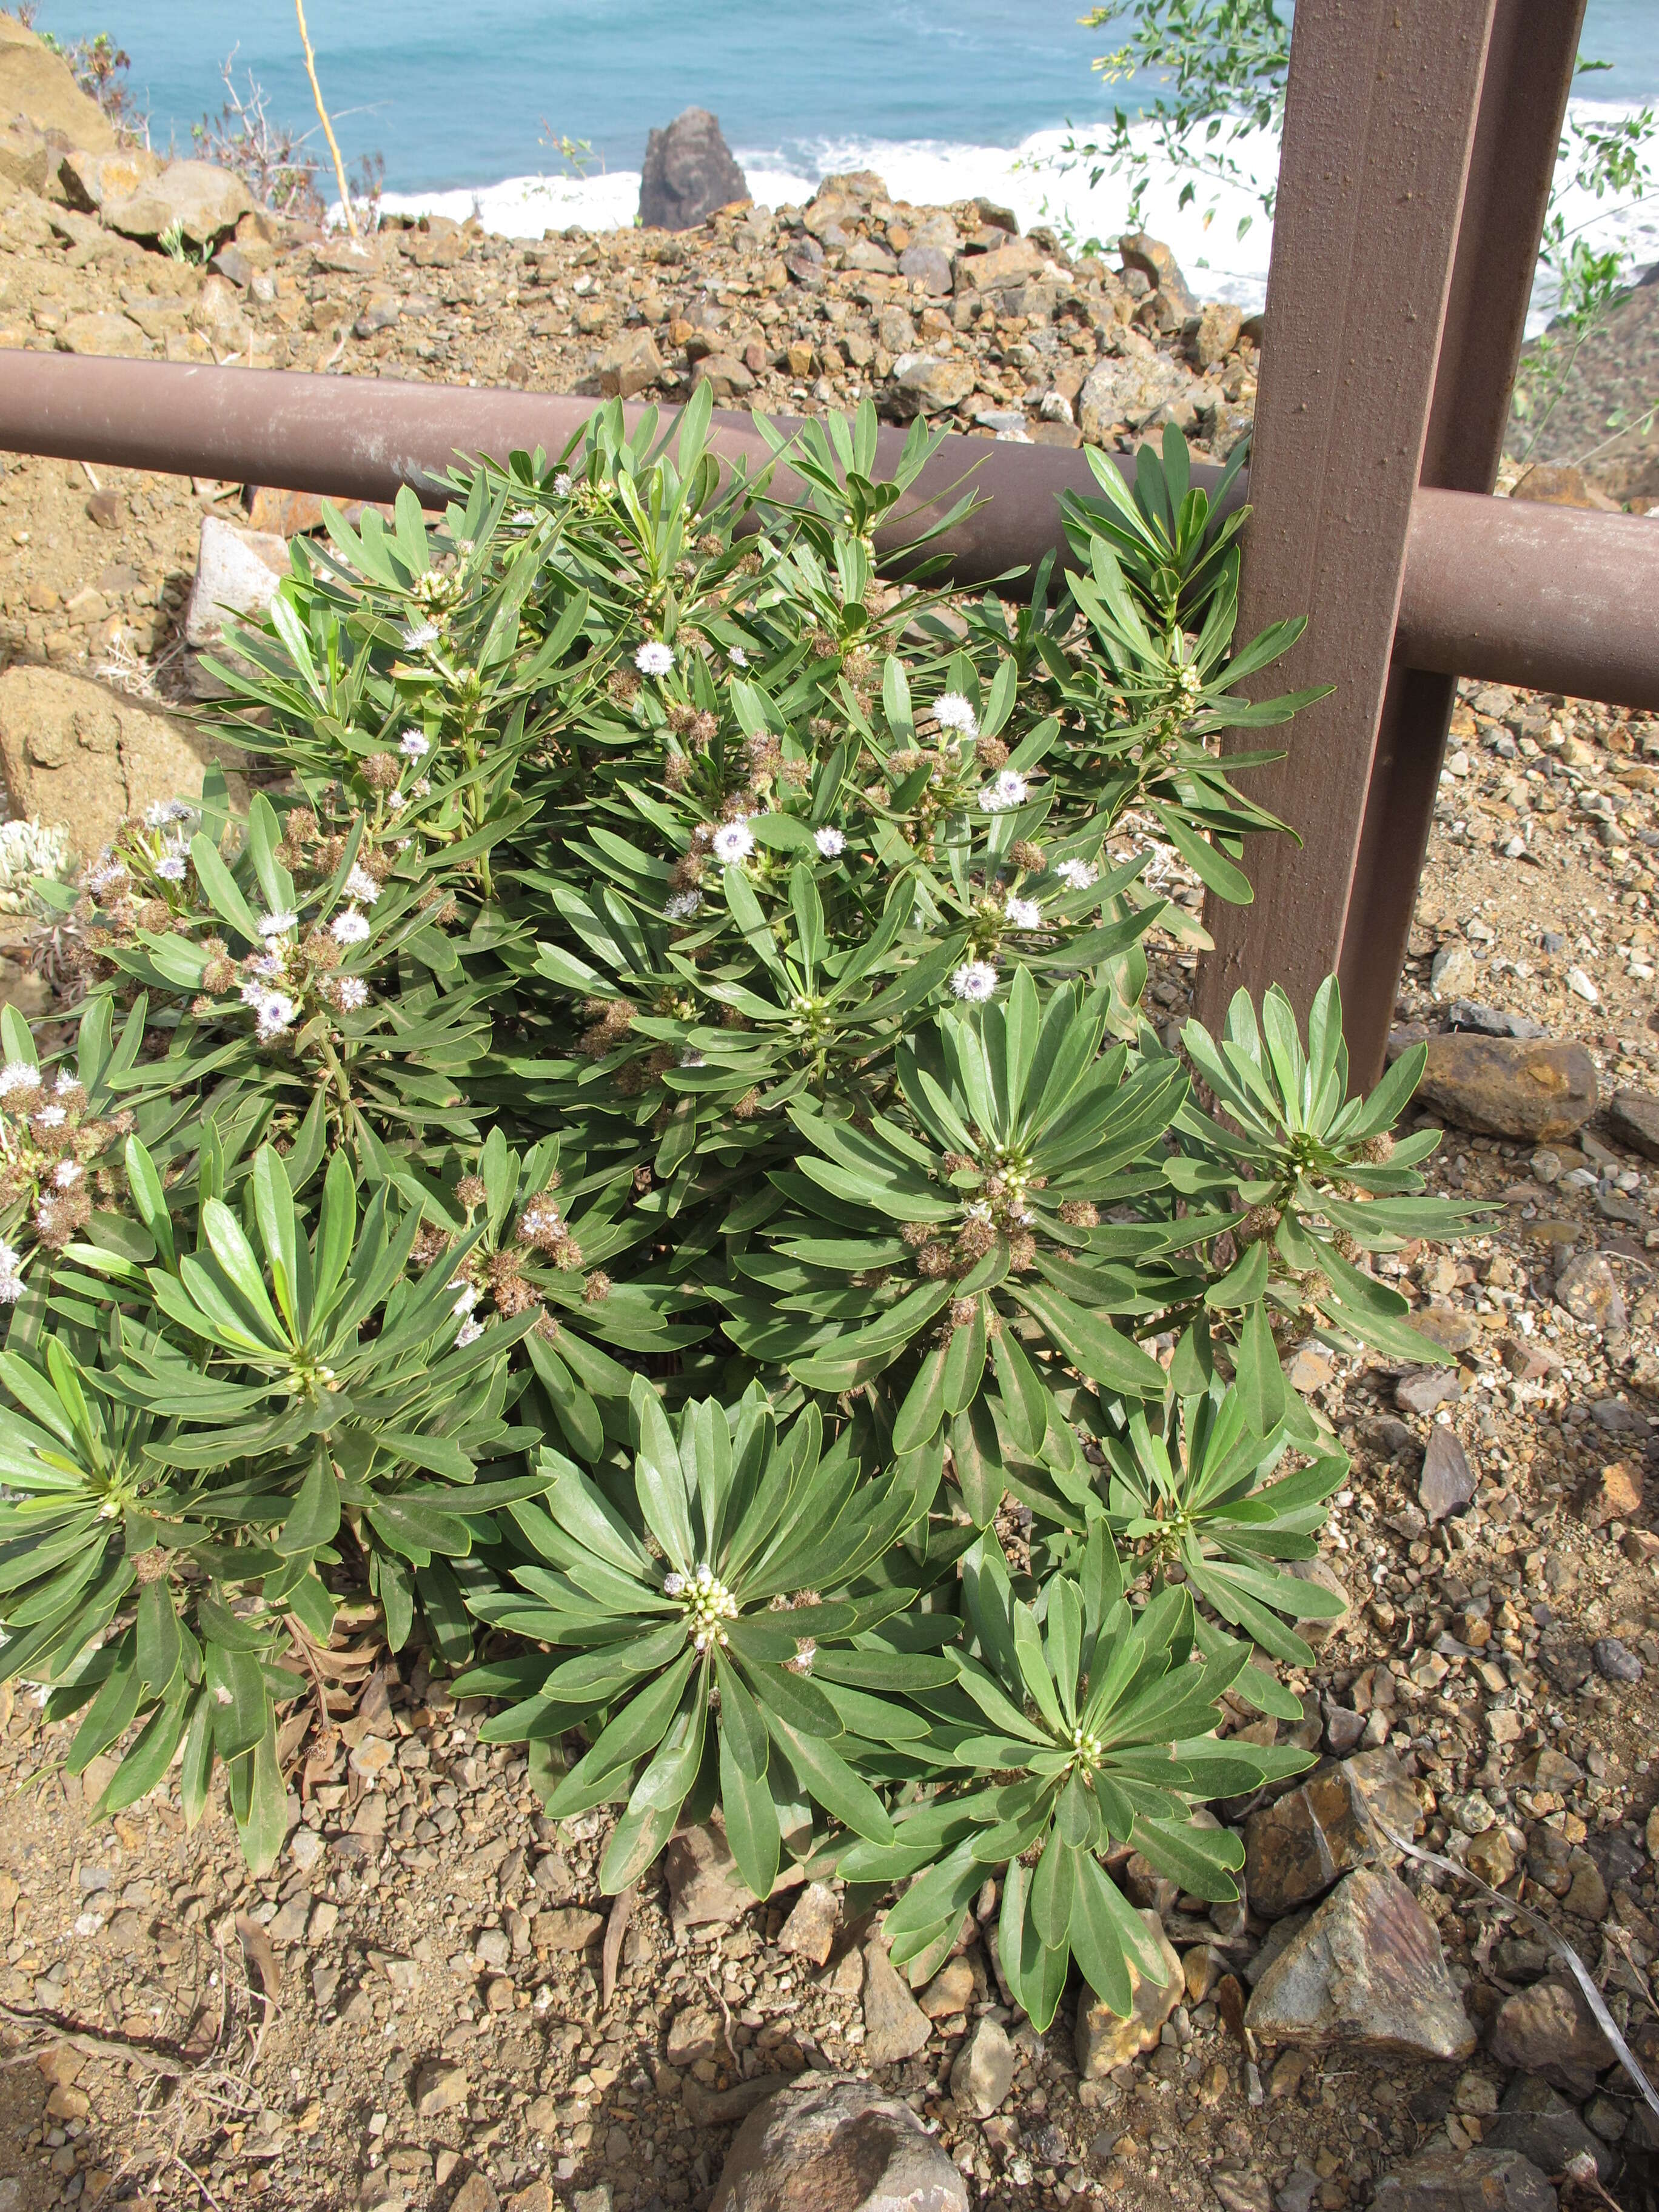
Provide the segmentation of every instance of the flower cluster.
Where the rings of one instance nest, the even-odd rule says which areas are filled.
[[[730,1638],[722,1623],[737,1617],[740,1607],[731,1592],[707,1565],[701,1565],[689,1576],[672,1571],[664,1580],[664,1593],[682,1604],[687,1632],[695,1650],[702,1655],[713,1643],[726,1647]],[[802,1639],[797,1640],[797,1657]]]
[[[104,1117],[89,1113],[86,1091],[77,1079],[64,1069],[48,1079],[33,1062],[15,1059],[0,1066],[0,1212],[21,1207],[28,1230],[38,1244],[59,1253],[91,1218],[94,1196],[114,1191],[113,1170],[99,1163],[131,1125],[131,1114]],[[9,1257],[0,1261],[0,1304],[14,1303],[22,1289],[18,1260],[7,1244]]]

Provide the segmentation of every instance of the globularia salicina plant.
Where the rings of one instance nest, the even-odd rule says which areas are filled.
[[[764,1894],[786,1856],[902,1887],[887,1928],[914,1974],[947,1951],[986,1875],[1001,1878],[1003,1968],[1033,2020],[1052,2015],[1073,1960],[1109,2004],[1158,1964],[1111,1872],[1132,1849],[1200,1896],[1228,1896],[1239,1848],[1200,1808],[1292,1771],[1299,1755],[1218,1735],[1244,1710],[1298,1711],[1276,1672],[1336,1601],[1301,1577],[1346,1462],[1284,1375],[1304,1338],[1431,1361],[1373,1256],[1461,1225],[1416,1174],[1431,1138],[1389,1139],[1420,1070],[1408,1054],[1370,1100],[1351,1097],[1334,983],[1301,1029],[1282,995],[1234,1002],[1222,1035],[1158,1036],[1141,1012],[1149,942],[1202,934],[1164,890],[1174,866],[1239,901],[1243,837],[1277,826],[1235,787],[1220,733],[1285,720],[1299,700],[1250,702],[1236,688],[1297,635],[1292,622],[1236,647],[1237,523],[1190,483],[1181,437],[1065,508],[1075,569],[1039,574],[1023,604],[946,605],[917,545],[902,584],[878,578],[874,538],[933,448],[919,424],[890,481],[876,479],[874,416],[806,428],[790,451],[793,483],[723,472],[708,453],[706,391],[664,438],[605,409],[571,451],[460,476],[435,526],[415,501],[301,542],[264,627],[242,635],[219,726],[273,773],[240,817],[222,784],[126,825],[76,885],[40,884],[81,987],[73,1019],[35,1036],[8,1012],[0,1074],[0,1665],[45,1684],[76,1767],[119,1749],[104,1807],[131,1802],[171,1771],[193,1819],[222,1762],[250,1860],[268,1866],[283,1840],[285,1789],[345,1620],[465,1670],[457,1686],[502,1701],[487,1734],[526,1743],[554,1814],[615,1808],[605,1882],[635,1881],[678,1825],[720,1808],[742,1875]]]

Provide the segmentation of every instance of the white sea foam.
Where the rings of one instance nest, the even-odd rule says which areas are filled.
[[[945,142],[825,141],[790,149],[738,149],[754,198],[767,207],[805,201],[825,174],[860,168],[877,170],[895,198],[917,204],[944,204],[981,195],[1012,208],[1025,228],[1044,222],[1068,225],[1080,239],[1115,240],[1123,227],[1127,198],[1125,181],[1110,172],[1091,183],[1091,164],[1059,167],[1068,131],[1057,128],[1035,132],[1015,149]],[[1200,188],[1192,204],[1179,204],[1185,177],[1160,163],[1146,200],[1146,228],[1170,244],[1195,292],[1257,309],[1264,300],[1273,228],[1253,191],[1241,187]],[[628,227],[638,209],[640,173],[618,170],[585,177],[525,176],[474,189],[385,196],[388,212],[440,214],[462,220],[476,213],[489,231],[529,239],[574,224],[593,229]],[[1600,249],[1616,243],[1635,268],[1659,263],[1659,197],[1633,209],[1610,208],[1570,187],[1564,205],[1569,224]],[[1277,159],[1276,142],[1257,132],[1228,149],[1254,177],[1266,178]],[[1528,324],[1529,334],[1543,328],[1553,307],[1553,289],[1540,278]],[[1574,112],[1588,118],[1629,112],[1615,104],[1575,100]]]

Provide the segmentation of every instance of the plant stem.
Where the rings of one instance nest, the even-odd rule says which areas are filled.
[[[304,52],[306,65],[319,117],[333,161],[347,228],[354,241],[358,240],[359,234],[342,156],[322,95],[304,11],[303,0],[295,0],[296,18]]]

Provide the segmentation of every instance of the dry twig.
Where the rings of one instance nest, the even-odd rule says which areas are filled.
[[[638,1893],[638,1884],[631,1884],[617,1896],[611,1908],[604,1938],[602,1952],[602,2008],[608,2008],[614,1996],[622,1947]]]

